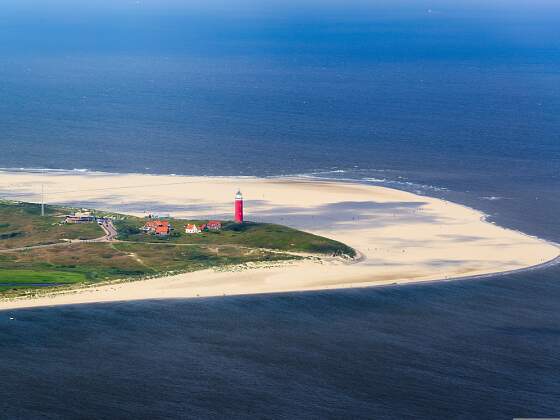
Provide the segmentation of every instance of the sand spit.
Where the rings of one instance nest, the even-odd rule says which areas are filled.
[[[163,176],[155,175],[58,172],[38,173],[16,172],[0,172],[0,195],[4,198],[25,201],[39,201],[42,182],[47,188],[48,203],[105,209],[142,216],[147,211],[180,217],[232,219],[234,193],[240,188],[245,196],[246,215],[249,220],[284,224],[341,241],[358,250],[361,256],[360,260],[349,262],[335,259],[313,260],[269,266],[260,265],[223,271],[208,270],[153,279],[99,286],[31,299],[21,299],[0,302],[0,309],[8,309],[51,305],[166,298],[179,298],[329,289],[440,280],[518,270],[547,263],[560,255],[559,248],[554,244],[486,222],[482,213],[467,207],[446,201],[382,187],[359,184],[294,178],[208,177]]]

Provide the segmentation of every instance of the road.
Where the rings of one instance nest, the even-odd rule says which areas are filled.
[[[118,233],[114,225],[113,224],[112,220],[108,220],[100,225],[101,227],[105,232],[105,236],[93,240],[85,241],[83,242],[110,242],[115,240],[118,235]]]

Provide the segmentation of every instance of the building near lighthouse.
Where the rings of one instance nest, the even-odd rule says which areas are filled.
[[[200,233],[203,231],[195,224],[187,224],[185,227],[185,233],[190,234],[195,234]]]
[[[141,230],[148,234],[153,234],[159,236],[167,236],[170,234],[171,228],[169,221],[163,220],[150,220],[145,223]]]
[[[235,198],[235,217],[234,219],[236,223],[243,223],[244,219],[243,208],[243,197],[240,190],[238,190],[238,191]]]
[[[219,221],[210,220],[206,225],[206,228],[211,231],[217,231],[221,230],[222,226],[222,223]]]

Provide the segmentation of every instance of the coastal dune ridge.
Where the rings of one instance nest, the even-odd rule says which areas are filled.
[[[483,276],[504,272],[511,272],[558,262],[560,249],[556,244],[488,222],[482,212],[449,201],[384,187],[348,182],[296,177],[263,178],[251,177],[201,177],[174,175],[116,174],[99,172],[57,171],[46,172],[4,171],[0,173],[0,195],[5,199],[34,202],[40,202],[42,185],[46,185],[46,203],[100,209],[138,216],[143,216],[150,212],[191,219],[232,219],[234,193],[240,188],[244,195],[247,220],[281,224],[342,242],[355,249],[359,257],[352,260],[340,258],[316,258],[273,264],[251,264],[224,270],[206,270],[130,282],[94,285],[80,289],[58,292],[33,298],[17,298],[0,302],[0,309],[8,309],[55,305],[149,299],[182,298],[317,290],[424,282]]]

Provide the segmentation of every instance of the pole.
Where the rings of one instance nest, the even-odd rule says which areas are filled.
[[[41,199],[41,216],[44,217],[45,215],[45,186],[46,185],[42,184]]]
[[[45,185],[44,181],[45,175],[45,169],[42,169],[42,175],[43,181],[41,185],[41,216],[44,217],[45,215]]]

